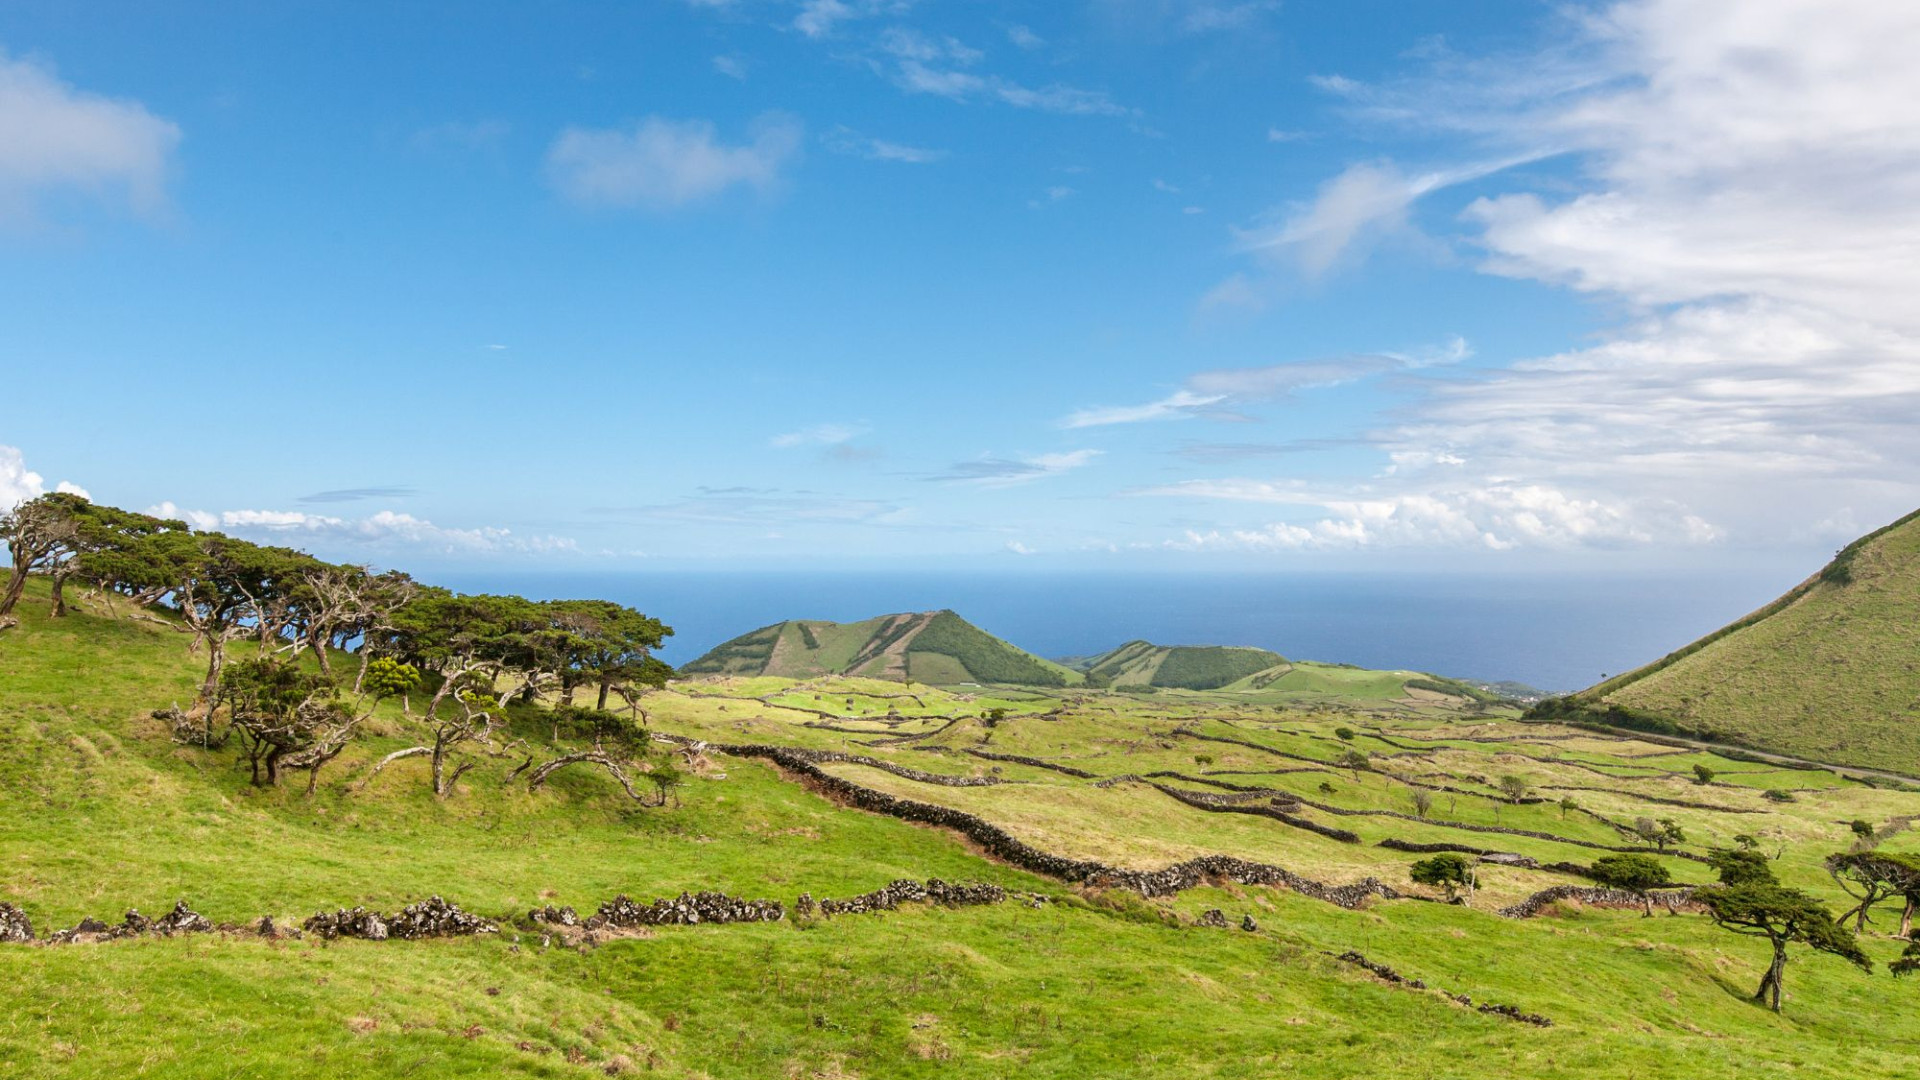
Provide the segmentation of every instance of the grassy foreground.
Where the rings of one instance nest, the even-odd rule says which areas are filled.
[[[761,925],[672,927],[578,951],[524,932],[433,942],[271,941],[222,934],[56,947],[0,946],[0,971],[14,1004],[0,1013],[0,1076],[302,1077],[652,1074],[688,1077],[1210,1077],[1391,1075],[1416,1077],[1901,1076],[1920,1072],[1919,988],[1796,951],[1782,1016],[1749,1003],[1765,950],[1695,917],[1567,907],[1527,922],[1498,917],[1490,908],[1565,876],[1499,867],[1471,908],[1403,900],[1351,912],[1280,890],[1225,885],[1160,900],[1066,886],[985,860],[952,834],[835,806],[760,763],[719,755],[670,808],[637,807],[600,774],[562,774],[541,793],[500,782],[517,759],[484,760],[446,801],[431,797],[422,761],[402,761],[365,784],[369,763],[411,739],[395,707],[323,774],[318,794],[250,788],[231,754],[176,746],[149,712],[190,694],[198,670],[181,634],[91,607],[56,623],[35,591],[0,642],[0,898],[26,909],[42,932],[136,906],[153,915],[183,895],[215,921],[295,920],[325,905],[394,907],[435,892],[497,920],[549,901],[587,909],[621,891],[643,900],[706,887],[746,896],[851,895],[900,877],[982,878],[1052,898],[1040,907],[932,908]],[[680,685],[648,702],[656,729],[693,737],[846,750],[903,767],[1018,782],[951,788],[852,763],[831,769],[875,787],[976,812],[1048,850],[1149,868],[1201,851],[1264,859],[1329,882],[1374,874],[1410,892],[1405,855],[1376,847],[1377,839],[1460,840],[1540,858],[1588,861],[1619,833],[1592,813],[1561,813],[1558,786],[1601,817],[1675,816],[1695,850],[1739,832],[1765,833],[1789,882],[1841,899],[1816,866],[1858,816],[1887,830],[1886,846],[1913,851],[1914,794],[1542,727],[1422,698],[1302,707],[1207,695],[944,693],[890,684],[733,680]],[[1109,784],[967,753],[970,749],[1045,758],[1106,778],[1162,770],[1290,791],[1332,808],[1410,812],[1410,780],[1446,785],[1426,821],[1306,811],[1363,837],[1345,844],[1265,818],[1193,810],[1138,780]],[[1555,1026],[1536,1029],[1382,981],[1328,956],[1352,949],[1444,990],[1545,1015]],[[1503,803],[1495,784],[1521,774],[1547,803]],[[1257,920],[1255,932],[1193,925],[1211,907]],[[1462,823],[1530,828],[1560,840],[1471,832]],[[1866,948],[1884,966],[1899,944],[1870,931]],[[1332,764],[1354,748],[1375,762],[1362,772]],[[1677,878],[1704,881],[1704,867],[1670,858]],[[1698,762],[1720,770],[1710,786],[1689,780]]]

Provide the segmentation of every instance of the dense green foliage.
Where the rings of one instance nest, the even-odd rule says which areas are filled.
[[[1059,669],[975,627],[951,611],[942,611],[935,614],[911,641],[908,653],[933,653],[954,658],[978,681],[986,683],[1056,687],[1066,684],[1066,678]]]

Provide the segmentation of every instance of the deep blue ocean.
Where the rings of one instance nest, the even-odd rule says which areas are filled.
[[[1651,575],[1580,578],[1539,574],[1502,576],[1326,573],[1153,575],[1039,574],[560,573],[507,575],[495,572],[433,575],[435,581],[463,591],[511,592],[538,598],[595,597],[627,603],[670,624],[676,632],[660,655],[670,663],[684,663],[728,638],[788,617],[850,621],[890,612],[951,608],[973,623],[1032,652],[1049,657],[1092,654],[1137,637],[1161,644],[1259,645],[1292,658],[1351,663],[1370,668],[1416,669],[1465,678],[1520,681],[1549,691],[1578,689],[1662,655],[1772,600],[1792,584],[1775,574]]]

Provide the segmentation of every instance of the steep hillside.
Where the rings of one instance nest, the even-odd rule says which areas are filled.
[[[1615,721],[1635,726],[1726,739],[1821,760],[1920,774],[1920,514],[1916,512],[1847,546],[1828,566],[1768,606],[1660,660],[1576,695],[1577,704],[1609,708]]]
[[[1136,639],[1083,662],[1089,684],[1121,687],[1140,686],[1195,690],[1213,690],[1274,668],[1286,669],[1286,658],[1259,648],[1224,646],[1159,646]]]
[[[729,675],[798,678],[844,675],[952,686],[971,682],[1057,687],[1080,681],[1076,672],[1028,653],[977,628],[952,611],[887,615],[847,624],[813,620],[791,620],[761,628],[724,643],[679,669],[682,676]]]

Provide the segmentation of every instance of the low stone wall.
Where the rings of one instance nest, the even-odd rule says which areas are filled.
[[[497,933],[499,928],[489,921],[464,911],[454,904],[436,895],[407,906],[399,913],[389,916],[360,907],[318,913],[303,922],[302,930],[328,940],[346,937],[373,940],[399,939],[404,940]]]
[[[1726,813],[1747,814],[1765,814],[1770,812],[1764,809],[1732,807],[1681,799],[1650,795],[1623,789],[1600,786],[1554,785],[1542,785],[1547,790],[1599,792],[1613,794],[1658,804]]]
[[[1275,805],[1250,805],[1233,801],[1226,797],[1188,791],[1152,782],[1153,787],[1186,805],[1211,812],[1236,813],[1264,816],[1303,830],[1315,833],[1343,843],[1357,844],[1362,842],[1359,835],[1351,831],[1321,824],[1289,812]],[[1299,800],[1284,805],[1298,807]]]
[[[1037,758],[1020,755],[999,753],[969,748],[965,752],[973,756],[989,760],[1016,763],[1049,770],[1082,779],[1097,779],[1099,774]]]
[[[1475,1005],[1469,995],[1451,993],[1441,990],[1442,994],[1461,1005],[1475,1008],[1480,1012],[1539,1027],[1551,1027],[1553,1021],[1541,1015],[1524,1012],[1515,1006],[1491,1003]],[[1372,961],[1357,951],[1351,950],[1333,957],[1338,961],[1362,968],[1386,982],[1416,990],[1424,990],[1428,988],[1422,980],[1407,978],[1388,966]]]
[[[1516,853],[1479,848],[1468,845],[1441,842],[1427,843],[1406,841],[1395,838],[1389,838],[1378,842],[1375,846],[1388,849],[1416,853],[1452,852],[1475,855],[1480,861],[1501,865],[1532,869],[1540,866],[1537,859]]]
[[[867,893],[844,899],[826,898],[814,901],[810,894],[803,894],[795,910],[817,911],[824,916],[857,914],[896,909],[902,902],[929,902],[949,906],[972,906],[1002,903],[1010,897],[1006,889],[994,884],[981,882],[951,883],[933,878],[924,883],[904,878]]]
[[[739,899],[719,892],[702,891],[694,894],[683,892],[676,898],[662,898],[643,906],[623,895],[601,905],[596,914],[582,923],[589,930],[597,930],[603,927],[628,928],[647,926],[745,923],[779,921],[785,917],[785,908],[779,901]]]
[[[861,755],[833,751],[794,749],[793,753],[802,756],[815,763],[850,763],[872,768],[919,782],[942,786],[963,787],[992,786],[1009,782],[999,777],[961,776],[928,772]]]
[[[1117,868],[1092,860],[1069,859],[1034,848],[979,817],[958,810],[894,796],[827,773],[789,748],[760,744],[714,745],[719,752],[768,760],[811,781],[819,790],[857,808],[917,822],[950,828],[968,837],[988,854],[1017,867],[1065,881],[1128,889],[1149,897],[1170,895],[1211,881],[1230,880],[1243,884],[1284,886],[1309,897],[1349,908],[1359,907],[1370,897],[1396,898],[1401,894],[1371,877],[1350,885],[1332,886],[1295,875],[1284,868],[1217,855],[1201,857],[1152,872]]]
[[[1551,904],[1564,900],[1572,900],[1593,906],[1644,908],[1646,900],[1641,894],[1626,890],[1572,885],[1559,885],[1535,893],[1519,903],[1496,911],[1500,916],[1512,918],[1531,918]],[[1650,893],[1653,902],[1673,909],[1690,901],[1694,888],[1689,886],[1677,889],[1655,890]]]

